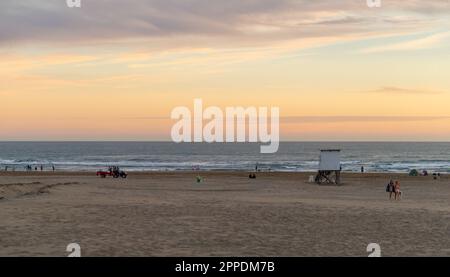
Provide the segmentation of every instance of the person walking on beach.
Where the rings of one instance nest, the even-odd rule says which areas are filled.
[[[394,194],[395,187],[394,189],[394,181],[391,179],[386,188],[386,192],[390,193],[389,194],[389,198],[390,200],[392,199],[392,195]]]
[[[394,187],[395,196],[395,200],[400,200],[401,198],[400,182],[398,181],[396,181]]]

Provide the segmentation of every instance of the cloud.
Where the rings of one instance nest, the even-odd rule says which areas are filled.
[[[450,9],[448,3],[442,0],[418,1],[391,0],[377,11],[368,8],[365,1],[347,0],[343,1],[321,0],[314,1],[298,0],[155,0],[83,0],[83,7],[79,9],[68,9],[64,0],[1,0],[0,5],[0,47],[27,43],[27,42],[75,44],[95,44],[101,42],[113,42],[134,40],[148,47],[163,48],[198,44],[210,46],[234,47],[238,45],[266,46],[274,42],[282,42],[287,40],[323,37],[343,37],[377,34],[381,33],[380,28],[386,33],[395,30],[429,28],[428,24],[437,18],[446,18]],[[409,14],[404,18],[397,14]]]
[[[413,50],[428,49],[436,47],[440,45],[447,39],[450,37],[450,32],[444,32],[442,33],[438,33],[434,34],[421,38],[393,44],[374,47],[365,49],[360,52],[365,53],[376,53],[394,51],[404,51]]]
[[[412,95],[419,94],[429,94],[433,95],[436,94],[440,94],[444,93],[442,91],[438,91],[425,89],[415,89],[403,88],[390,86],[386,86],[378,89],[367,91],[368,92],[372,93],[393,94],[414,94]]]
[[[280,123],[285,124],[294,124],[317,123],[338,123],[361,122],[408,122],[427,121],[442,120],[446,120],[450,119],[450,116],[347,116],[288,116],[280,117]],[[172,121],[170,117],[152,116],[148,117],[141,117],[121,118],[124,119],[142,120],[161,121]],[[226,118],[218,118],[223,121]]]
[[[450,119],[450,116],[294,116],[290,117],[284,117],[280,118],[280,122],[285,123],[293,124],[310,123],[337,123],[360,122],[409,122],[424,121],[443,120]]]

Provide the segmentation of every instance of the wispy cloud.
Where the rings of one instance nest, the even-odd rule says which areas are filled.
[[[450,37],[450,32],[445,32],[441,33],[437,33],[420,38],[403,42],[374,47],[364,49],[360,52],[365,53],[377,53],[395,51],[404,51],[415,50],[428,49],[432,48],[437,47],[443,44],[444,41]]]
[[[284,117],[280,118],[280,122],[285,123],[295,124],[306,123],[337,123],[360,122],[411,122],[422,121],[445,120],[450,119],[450,116],[293,116],[289,117]]]
[[[321,123],[337,123],[360,122],[406,122],[427,121],[442,120],[446,120],[450,119],[450,116],[349,116],[343,115],[345,116],[285,116],[279,118],[280,123],[289,124]],[[173,121],[168,117],[154,116],[144,117],[134,117],[122,118],[120,119],[136,120],[167,121]],[[226,119],[228,120],[232,120],[232,118],[217,118],[223,121]],[[244,123],[248,125],[248,122]]]
[[[440,94],[444,93],[443,91],[439,91],[426,89],[415,89],[405,88],[390,86],[386,86],[374,90],[370,90],[366,92],[372,93],[391,94],[432,94],[432,95],[436,94]]]

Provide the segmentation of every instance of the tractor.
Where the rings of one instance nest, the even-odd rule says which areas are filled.
[[[127,174],[125,171],[119,170],[121,169],[117,166],[112,166],[114,167],[109,167],[108,171],[97,171],[96,175],[101,177],[102,178],[106,178],[106,176],[111,176],[114,178],[127,178]]]

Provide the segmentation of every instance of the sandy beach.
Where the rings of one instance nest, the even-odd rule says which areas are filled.
[[[369,243],[379,243],[382,256],[450,256],[450,178],[444,175],[439,181],[429,177],[412,177],[396,174],[344,174],[342,186],[320,186],[308,183],[308,173],[259,173],[256,180],[248,179],[248,172],[208,172],[199,174],[205,178],[203,183],[196,183],[195,176],[199,173],[187,172],[131,173],[128,179],[97,178],[94,173],[72,172],[1,172],[0,177],[0,256],[67,256],[66,247],[69,243],[78,243],[81,247],[82,256],[367,256],[366,248]],[[400,180],[404,197],[401,201],[390,201],[384,188],[390,178]]]

